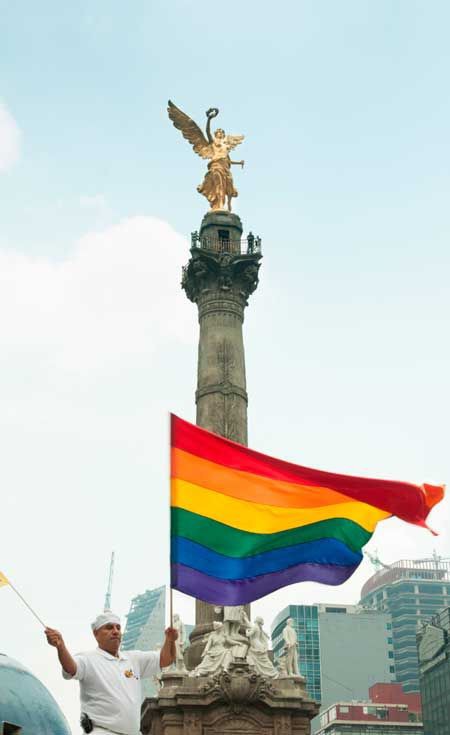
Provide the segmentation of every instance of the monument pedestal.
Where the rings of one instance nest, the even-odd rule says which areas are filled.
[[[157,698],[147,699],[143,702],[141,726],[143,735],[310,735],[310,721],[318,714],[319,705],[308,697],[303,677],[287,677],[271,680],[259,675],[245,662],[238,661],[231,664],[228,671],[223,671],[212,677],[175,677],[170,673],[162,675],[163,685]]]

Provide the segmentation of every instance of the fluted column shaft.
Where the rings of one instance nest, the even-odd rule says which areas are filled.
[[[200,330],[198,354],[198,376],[196,396],[198,425],[242,444],[247,444],[247,402],[244,347],[242,329],[245,302],[237,300],[235,294],[230,293],[226,299],[222,293],[210,292],[199,298],[198,305]]]

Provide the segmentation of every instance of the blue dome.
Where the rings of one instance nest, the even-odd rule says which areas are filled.
[[[71,731],[65,718],[56,702],[48,690],[33,674],[18,662],[4,654],[0,654],[0,733],[2,723],[7,722],[22,727],[22,735],[71,735]]]

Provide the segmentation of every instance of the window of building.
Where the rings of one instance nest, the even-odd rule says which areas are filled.
[[[363,709],[363,713],[367,715],[376,715],[376,710],[377,708],[373,706],[364,706]]]
[[[413,584],[403,583],[399,583],[401,584],[396,585],[394,589],[396,591],[404,593],[405,592],[414,592],[414,586]]]
[[[391,658],[395,657],[394,656],[393,651],[389,651],[388,653],[388,657]]]
[[[395,672],[395,667],[391,665],[390,667],[389,665],[389,669],[390,673],[394,674]]]
[[[349,707],[344,705],[340,705],[339,709],[340,713],[345,714],[349,713]]]
[[[418,589],[420,593],[431,594],[442,594],[442,585],[436,584],[426,584],[428,585],[419,584]]]
[[[385,720],[389,718],[388,715],[389,714],[387,708],[380,707],[376,707],[376,715],[377,719]]]

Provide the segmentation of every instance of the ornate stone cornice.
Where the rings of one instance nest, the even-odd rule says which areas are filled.
[[[247,254],[236,254],[212,252],[201,248],[193,247],[191,251],[191,258],[188,263],[183,269],[182,286],[188,298],[204,310],[213,309],[233,309],[231,303],[235,302],[237,307],[245,308],[249,296],[256,290],[259,281],[258,274],[261,257],[261,253]],[[220,303],[214,304],[219,299]]]
[[[233,712],[238,713],[248,706],[248,703],[262,699],[274,692],[273,688],[270,680],[257,674],[246,662],[235,662],[230,665],[230,671],[224,670],[208,680],[208,682],[201,686],[201,693],[211,699],[221,700],[225,701],[230,707]]]

